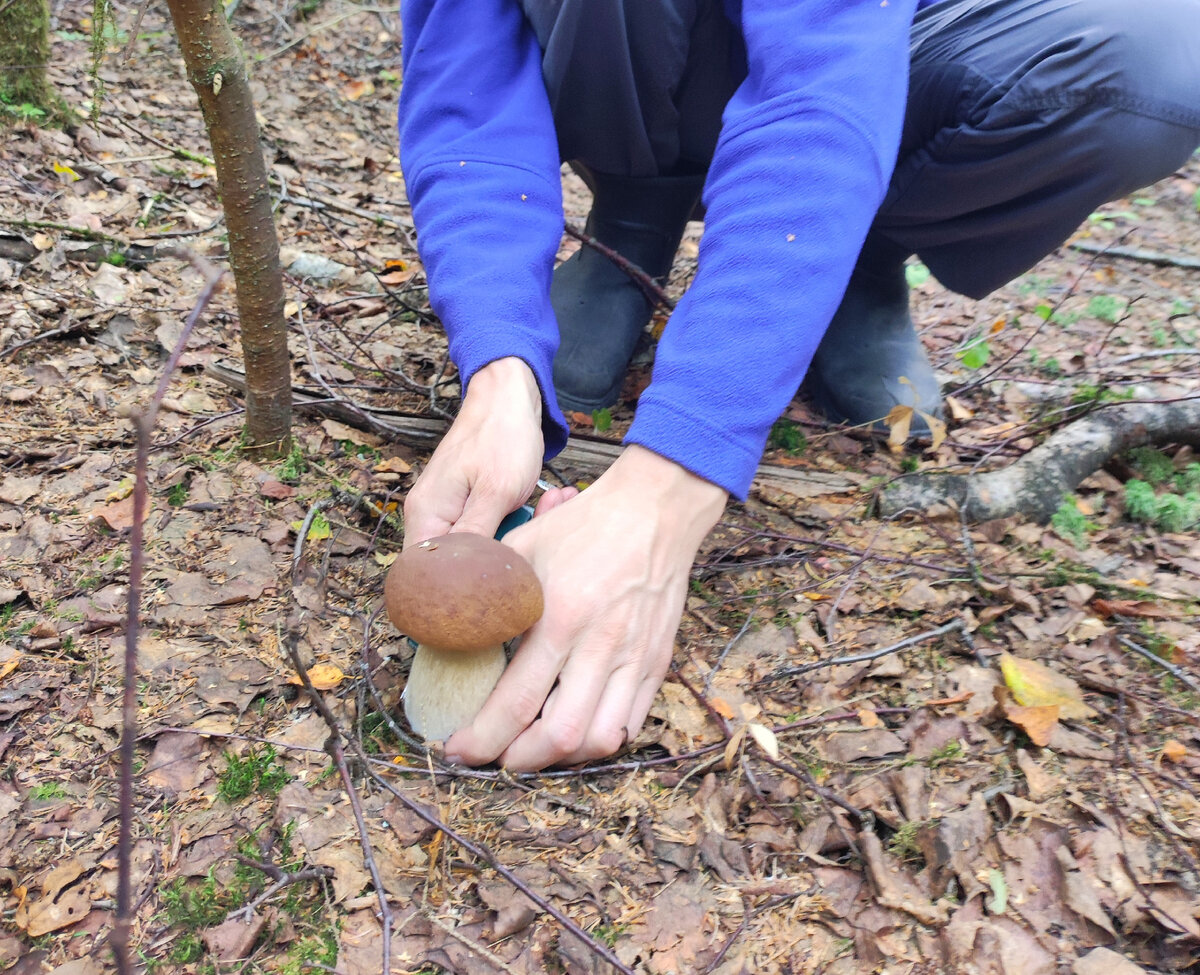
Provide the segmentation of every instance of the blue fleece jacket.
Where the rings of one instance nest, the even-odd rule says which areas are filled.
[[[671,317],[658,346],[652,382],[642,395],[626,441],[643,445],[744,499],[772,426],[795,392],[842,295],[871,221],[886,191],[899,142],[909,63],[908,36],[917,0],[743,0],[738,14],[747,52],[748,75],[728,104],[704,191],[706,218],[696,277]],[[530,366],[543,392],[547,459],[563,448],[567,433],[550,378],[558,331],[549,299],[550,276],[563,228],[560,163],[536,39],[515,0],[405,0],[402,7],[404,78],[400,102],[401,158],[434,309],[445,326],[465,389],[475,371],[499,357],[518,356]]]

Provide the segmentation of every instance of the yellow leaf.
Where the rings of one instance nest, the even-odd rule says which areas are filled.
[[[0,665],[0,680],[2,680],[14,671],[19,666],[22,655],[18,652],[14,652],[13,656]]]
[[[946,406],[949,411],[952,418],[960,421],[972,418],[973,414],[969,407],[953,396],[948,395],[944,398]]]
[[[347,676],[334,664],[317,664],[307,670],[308,677],[314,688],[318,690],[329,690],[338,686]],[[293,673],[288,676],[288,683],[302,686],[303,682],[298,674]]]
[[[878,728],[883,726],[883,722],[873,710],[864,708],[857,711],[857,715],[863,728]]]
[[[1096,712],[1082,701],[1082,691],[1073,680],[1052,670],[1039,662],[1015,657],[1008,653],[1003,653],[1000,658],[1000,666],[1005,682],[1017,704],[1027,707],[1055,706],[1059,708],[1059,716],[1066,719],[1084,719],[1096,716]]]
[[[728,770],[732,768],[733,764],[746,733],[746,726],[743,725],[731,736],[724,751],[723,761],[725,769]]]
[[[128,478],[120,482],[115,489],[106,496],[106,502],[112,502],[120,501],[128,497],[133,493],[134,485],[134,481]]]
[[[908,438],[911,423],[915,412],[913,407],[900,404],[896,404],[889,412],[884,420],[889,429],[888,446],[893,453],[901,452]]]
[[[327,520],[319,515],[313,520],[308,530],[306,541],[320,541],[331,537],[332,531],[330,526]],[[303,526],[303,521],[293,521],[290,526],[294,531],[299,532]]]
[[[383,460],[379,463],[375,465],[374,470],[378,472],[402,474],[411,472],[411,465],[400,457],[394,456]]]
[[[52,165],[53,171],[57,174],[70,177],[70,179],[74,181],[84,178],[68,165],[59,163],[58,161],[53,161]]]
[[[923,411],[918,411],[929,427],[931,438],[931,444],[928,450],[932,452],[937,450],[945,440],[947,435],[947,429],[946,425],[942,420]]]

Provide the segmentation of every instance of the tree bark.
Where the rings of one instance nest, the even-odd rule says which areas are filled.
[[[47,0],[0,0],[0,124],[22,121],[61,123],[65,117],[65,108],[47,78],[46,69],[49,58],[49,10]]]
[[[167,0],[191,83],[198,96],[216,162],[218,189],[225,217],[241,327],[241,341],[246,374],[247,450],[266,455],[285,453],[290,447],[291,375],[284,307],[283,277],[266,171],[247,73],[239,45],[227,23],[221,0]]]
[[[1016,462],[1004,469],[973,475],[918,474],[900,478],[884,489],[879,500],[880,515],[892,516],[906,509],[925,511],[936,505],[955,504],[967,521],[976,523],[1020,513],[1043,523],[1049,520],[1068,493],[1115,455],[1140,446],[1179,443],[1200,446],[1200,398],[1167,403],[1133,403],[1102,407],[1061,429]]]

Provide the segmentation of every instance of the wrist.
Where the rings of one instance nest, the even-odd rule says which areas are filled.
[[[540,426],[542,415],[542,396],[534,374],[530,368],[522,359],[515,357],[506,357],[490,361],[471,376],[464,394],[464,405],[469,403],[473,406],[479,401],[487,401],[487,408],[497,407],[510,410],[515,407],[528,406],[535,422]]]
[[[653,506],[660,512],[664,522],[682,532],[691,535],[697,547],[722,514],[728,498],[728,491],[693,473],[671,459],[636,444],[627,446],[605,476],[620,490],[627,490],[642,503]]]

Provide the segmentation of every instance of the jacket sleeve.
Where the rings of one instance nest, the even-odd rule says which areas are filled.
[[[554,396],[551,373],[558,332],[549,300],[550,277],[563,228],[559,158],[551,112],[541,72],[541,54],[535,37],[514,0],[405,0],[402,6],[403,78],[399,114],[400,155],[433,307],[443,323],[464,389],[477,369],[498,358],[516,355],[530,366],[541,388],[547,457],[557,453],[566,441],[566,428]]]
[[[742,498],[746,495],[772,425],[796,391],[842,295],[873,217],[886,191],[897,152],[905,105],[913,0],[746,0],[740,11],[749,74],[728,105],[704,192],[707,214],[697,276],[669,322],[658,348],[653,381],[643,394],[628,438],[672,459]]]

